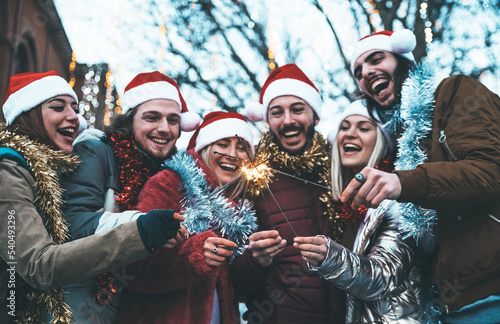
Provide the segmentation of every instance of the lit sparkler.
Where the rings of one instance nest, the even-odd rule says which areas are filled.
[[[240,169],[240,174],[228,183],[212,193],[211,196],[214,196],[220,194],[231,184],[238,180],[243,176],[246,178],[247,182],[252,182],[261,190],[267,190],[277,205],[281,213],[295,235],[298,236],[296,232],[270,189],[269,185],[268,185],[275,172],[300,180],[307,184],[315,185],[326,189],[332,191],[333,189],[295,176],[285,172],[271,168],[268,166],[267,162],[273,159],[276,156],[272,156],[268,159],[257,164],[255,163],[255,159],[252,159],[248,147],[242,139],[235,135],[239,142],[242,146],[250,160],[245,160],[218,152],[213,153],[225,156],[242,161]],[[257,150],[258,150],[262,143],[258,143]],[[257,195],[259,195],[260,191],[257,191]],[[244,195],[246,195],[245,191]],[[274,222],[273,227],[274,229]]]

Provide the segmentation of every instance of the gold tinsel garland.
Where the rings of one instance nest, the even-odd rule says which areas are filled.
[[[331,147],[321,134],[315,132],[311,145],[301,154],[297,155],[292,155],[281,149],[277,143],[273,140],[273,135],[269,132],[263,133],[254,161],[254,165],[258,165],[262,163],[268,164],[270,168],[291,174],[300,178],[308,178],[312,175],[318,175],[319,179],[318,184],[326,187],[331,188]],[[328,218],[332,231],[331,235],[332,239],[338,242],[341,238],[343,230],[342,227],[343,223],[339,215],[335,212],[335,207],[330,190],[325,189],[319,199],[325,206],[324,216]],[[249,181],[247,185],[247,193],[250,197],[254,201],[261,193],[272,181],[272,174],[264,179],[257,181]]]
[[[67,173],[75,169],[79,162],[77,158],[61,150],[55,150],[48,146],[30,139],[26,136],[7,131],[4,126],[0,126],[0,147],[10,147],[19,153],[25,160],[30,168],[34,181],[34,189],[37,194],[35,205],[38,210],[42,211],[47,231],[56,244],[64,244],[69,238],[68,224],[61,211],[62,199],[62,189],[59,182],[58,173]],[[33,291],[26,296],[28,302],[26,307],[18,313],[18,323],[41,323],[40,310],[43,306],[53,312],[54,317],[50,324],[71,323],[72,317],[71,309],[64,300],[64,288],[59,288],[49,291]]]

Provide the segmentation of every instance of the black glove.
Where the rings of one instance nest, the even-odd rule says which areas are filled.
[[[140,216],[137,220],[137,224],[140,236],[145,246],[150,253],[155,250],[160,248],[167,243],[167,241],[177,235],[177,231],[180,227],[180,221],[174,218],[174,211],[170,210],[162,210],[156,209]]]

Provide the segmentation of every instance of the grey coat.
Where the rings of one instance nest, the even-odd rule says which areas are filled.
[[[418,251],[412,240],[404,240],[398,230],[400,211],[396,202],[385,200],[377,210],[370,209],[364,224],[360,227],[353,252],[331,240],[327,237],[327,243],[329,248],[326,258],[320,267],[315,267],[311,269],[337,287],[345,290],[348,294],[346,323],[419,323],[426,322],[423,318],[425,305],[428,298],[426,294],[430,289],[429,276],[425,274],[430,270],[431,261],[425,262],[425,254],[419,250],[423,247],[430,253],[434,244],[430,238],[425,238],[426,242],[420,242]]]

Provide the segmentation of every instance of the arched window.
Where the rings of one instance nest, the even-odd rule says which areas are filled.
[[[36,58],[37,56],[36,50],[34,44],[34,40],[32,36],[28,33],[24,34],[20,43],[18,46],[17,53],[15,60],[15,73],[34,72],[38,72],[38,66]]]

